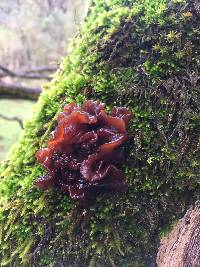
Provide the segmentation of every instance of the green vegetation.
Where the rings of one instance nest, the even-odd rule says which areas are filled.
[[[0,185],[0,222],[1,226],[0,255],[2,266],[60,266],[146,266],[155,264],[155,256],[160,236],[167,231],[172,223],[182,216],[189,205],[199,197],[200,187],[199,176],[199,105],[200,101],[199,93],[200,49],[199,12],[194,0],[181,1],[155,0],[95,0],[81,32],[74,42],[72,52],[62,63],[53,81],[47,85],[35,109],[32,119],[26,123],[26,128],[17,145],[13,149],[9,159],[1,168],[2,179]],[[33,181],[45,171],[35,161],[35,153],[40,146],[44,146],[55,124],[55,119],[65,103],[73,101],[80,103],[86,98],[104,101],[109,106],[118,105],[127,106],[136,114],[129,128],[130,140],[126,145],[127,159],[124,169],[126,175],[127,191],[125,195],[103,196],[98,198],[95,204],[85,213],[78,204],[53,190],[42,192],[33,186]]]
[[[14,144],[19,137],[21,130],[20,124],[15,120],[9,121],[2,118],[0,118],[0,130],[1,128],[0,135],[0,161],[2,161],[6,156],[7,151],[8,151],[12,144]],[[30,117],[32,108],[33,102],[25,100],[15,100],[1,99],[0,101],[1,113],[0,111],[1,114],[10,118],[16,117],[22,120],[26,119],[26,118]]]

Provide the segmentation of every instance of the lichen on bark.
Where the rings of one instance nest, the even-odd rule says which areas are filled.
[[[80,33],[74,41],[71,54],[62,62],[52,82],[47,84],[35,108],[33,116],[27,123],[20,139],[1,168],[0,197],[0,261],[2,266],[148,266],[154,266],[160,237],[173,222],[181,217],[192,202],[199,197],[199,102],[200,40],[199,22],[200,14],[198,0],[134,0],[94,0],[91,5],[86,21]],[[136,116],[128,130],[130,138],[126,145],[127,158],[123,170],[126,174],[127,192],[122,195],[110,195],[98,197],[95,204],[85,213],[77,203],[64,194],[57,194],[56,190],[51,190],[46,193],[33,186],[35,179],[44,174],[44,170],[36,163],[35,152],[46,145],[50,132],[55,128],[57,115],[66,103],[74,102],[81,103],[87,98],[104,102],[110,109],[114,106],[127,106]]]

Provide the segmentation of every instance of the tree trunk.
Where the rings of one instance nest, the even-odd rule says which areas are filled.
[[[166,237],[162,239],[157,257],[157,261],[158,267],[200,267],[200,201],[196,202],[195,207],[188,210],[186,214]]]

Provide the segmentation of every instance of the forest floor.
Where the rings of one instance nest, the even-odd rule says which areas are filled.
[[[10,121],[4,119],[0,117],[0,162],[4,159],[6,158],[6,154],[7,154],[10,148],[17,140],[22,129],[20,126],[19,122],[15,120]],[[34,103],[33,101],[23,100],[14,99],[12,100],[4,99],[0,99],[0,115],[2,115],[10,118],[15,117],[16,117],[22,120],[26,119],[30,117],[32,111],[32,107]]]

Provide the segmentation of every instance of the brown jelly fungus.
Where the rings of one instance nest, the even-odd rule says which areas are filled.
[[[64,111],[59,114],[57,121],[58,123],[56,128],[53,132],[51,138],[48,142],[47,147],[39,149],[36,154],[37,161],[47,170],[47,174],[38,178],[34,184],[39,188],[45,190],[51,187],[56,187],[61,191],[67,193],[72,199],[81,200],[94,199],[100,192],[121,192],[124,187],[124,173],[118,168],[122,165],[124,158],[124,154],[122,144],[127,138],[126,128],[129,122],[132,117],[132,113],[126,108],[122,107],[114,107],[110,116],[105,110],[105,104],[89,100],[91,101],[85,101],[82,107],[74,103],[69,104],[64,107]]]

